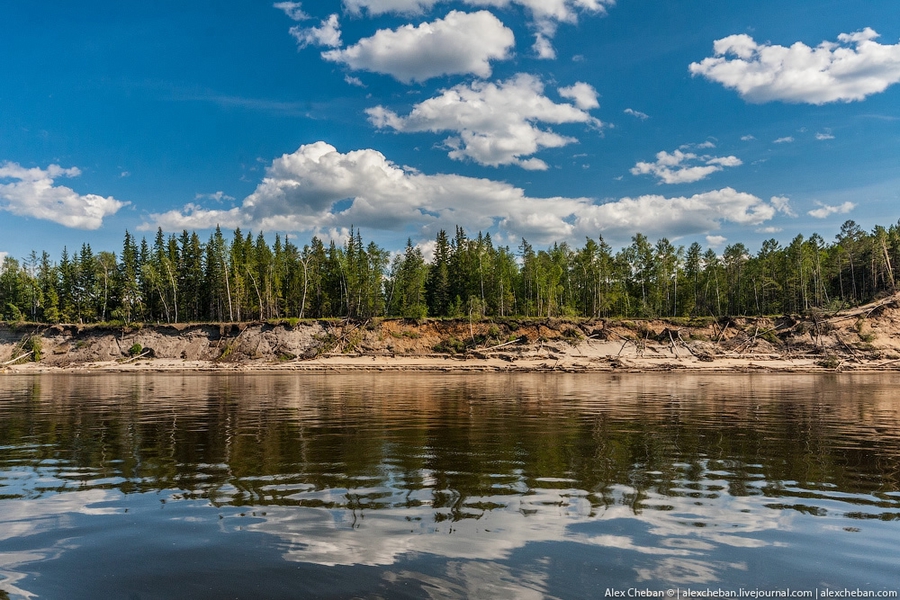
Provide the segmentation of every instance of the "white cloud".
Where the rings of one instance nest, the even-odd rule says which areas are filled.
[[[589,84],[582,82],[577,82],[571,86],[560,88],[558,91],[561,97],[573,100],[578,108],[585,110],[595,109],[600,107],[597,91]]]
[[[796,217],[797,215],[790,205],[790,199],[787,197],[781,196],[771,197],[770,203],[776,210],[790,217]]]
[[[1,263],[9,256],[8,252],[3,251],[5,252],[0,252],[0,263]]]
[[[535,36],[535,42],[532,47],[537,57],[546,60],[552,60],[557,57],[555,49],[549,39],[542,33],[537,33]]]
[[[773,234],[782,232],[783,228],[771,226],[762,228],[756,230],[757,233]]]
[[[631,170],[632,175],[640,175],[649,174],[657,178],[659,183],[674,184],[695,182],[704,179],[710,175],[727,167],[735,167],[743,164],[741,160],[734,156],[720,157],[702,156],[692,153],[686,153],[676,149],[672,154],[662,151],[656,154],[656,163],[638,162]],[[705,143],[697,147],[707,147]]]
[[[822,141],[835,139],[835,137],[829,130],[824,132],[817,132],[815,136],[816,140]]]
[[[332,14],[326,20],[322,20],[319,27],[303,28],[299,26],[295,26],[290,29],[290,33],[297,41],[299,48],[304,48],[310,45],[338,48],[342,45],[340,26],[337,14]]]
[[[792,143],[795,141],[794,137],[790,136],[785,136],[787,137],[782,137],[774,140],[773,143],[777,144],[788,143]]]
[[[414,26],[406,25],[394,30],[381,30],[349,47],[322,52],[323,59],[344,64],[353,69],[388,74],[405,83],[420,81],[447,74],[472,74],[486,78],[492,73],[490,61],[508,59],[515,41],[513,32],[488,11],[469,13],[452,11],[444,18]]]
[[[624,113],[635,117],[641,120],[645,120],[649,118],[648,114],[629,108],[624,109]]]
[[[388,13],[409,14],[422,14],[442,0],[344,0],[344,5],[349,12],[353,14],[360,14],[364,9],[371,17]]]
[[[636,232],[674,237],[717,230],[723,221],[755,227],[774,217],[775,209],[758,197],[727,188],[687,197],[667,198],[657,195],[622,199],[597,205],[591,198],[535,198],[527,196],[522,189],[503,182],[455,175],[428,175],[401,169],[376,150],[367,149],[341,153],[325,142],[315,142],[274,160],[262,181],[240,207],[229,210],[207,210],[192,204],[179,211],[151,215],[152,222],[141,225],[144,230],[159,226],[169,231],[223,227],[250,227],[272,231],[327,231],[365,222],[371,229],[394,230],[417,227],[424,238],[432,237],[438,228],[450,229],[457,224],[471,230],[486,230],[495,227],[513,237],[523,236],[536,242],[580,239],[602,233],[607,239],[626,241]],[[342,210],[335,209],[335,204],[349,199],[352,203]]]
[[[546,169],[547,165],[539,159],[523,159],[545,148],[563,147],[578,140],[538,127],[538,123],[582,123],[601,128],[602,123],[590,115],[583,107],[596,105],[596,93],[591,86],[581,83],[559,90],[561,96],[573,98],[578,106],[565,103],[556,104],[544,95],[544,85],[538,78],[527,74],[518,74],[509,80],[497,83],[481,81],[458,85],[414,106],[409,115],[403,117],[386,108],[379,106],[366,110],[371,122],[378,128],[391,128],[399,132],[450,131],[456,134],[443,142],[450,149],[449,156],[456,160],[469,159],[483,165],[494,166],[515,164],[527,169]]]
[[[607,9],[615,4],[615,0],[462,0],[466,5],[479,7],[508,8],[515,5],[523,7],[530,15],[541,32],[552,37],[558,22],[577,23],[579,13],[605,14]],[[353,14],[360,14],[364,9],[371,17],[387,13],[408,14],[422,14],[444,0],[344,0],[345,7]]]
[[[110,197],[104,197],[92,194],[80,195],[68,187],[54,185],[54,180],[61,177],[71,178],[80,176],[81,172],[77,167],[63,168],[58,165],[52,164],[45,169],[35,168],[25,168],[16,163],[7,162],[0,164],[0,181],[13,180],[9,183],[0,184],[0,208],[18,216],[31,217],[47,220],[69,227],[92,230],[100,227],[104,217],[115,214],[119,209],[129,204]]]
[[[363,88],[367,87],[359,78],[349,75],[345,75],[345,82],[349,84],[354,86]]]
[[[613,239],[627,239],[637,231],[648,235],[675,237],[717,230],[723,221],[744,225],[757,226],[775,216],[775,209],[756,196],[729,188],[724,188],[687,197],[668,198],[658,195],[649,195],[636,198],[625,198],[600,205],[592,205],[581,210],[576,219],[576,231],[585,235],[595,235],[598,231]]]
[[[883,45],[873,41],[878,35],[871,27],[855,33],[838,35],[838,43],[825,41],[814,49],[798,41],[789,47],[767,44],[758,44],[747,34],[733,35],[714,42],[714,55],[689,66],[692,75],[701,75],[730,89],[735,89],[745,100],[756,103],[779,101],[820,105],[832,102],[848,102],[862,100],[870,95],[882,92],[889,86],[900,81],[900,45]]]
[[[287,16],[293,20],[298,21],[306,20],[310,18],[303,10],[300,2],[295,2],[287,1],[285,2],[280,2],[273,4],[273,7],[282,10]]]
[[[218,191],[210,194],[201,194],[199,193],[195,195],[195,199],[208,199],[213,200],[217,202],[221,202],[224,200],[232,201],[236,199],[235,198],[226,194],[222,191]]]
[[[846,214],[852,211],[856,206],[856,204],[851,202],[844,202],[843,204],[836,206],[825,205],[818,202],[820,208],[808,211],[808,214],[814,218],[823,219],[833,214]]]
[[[718,235],[709,235],[705,238],[708,246],[715,248],[720,247],[727,241],[726,237]]]
[[[751,135],[748,134],[748,135],[743,136],[740,138],[742,142],[743,141],[752,141],[756,139],[755,136]]]

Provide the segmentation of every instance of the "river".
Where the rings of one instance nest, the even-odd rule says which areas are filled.
[[[738,594],[789,590],[814,597],[846,589],[875,593],[900,587],[900,375],[628,374],[407,374],[263,374],[7,375],[0,378],[0,598],[121,598],[131,600],[183,598],[594,598],[664,594],[679,598],[707,590]]]

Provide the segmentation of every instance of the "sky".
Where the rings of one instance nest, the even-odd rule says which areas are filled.
[[[496,243],[517,247],[523,237],[538,248],[563,240],[580,247],[588,236],[621,248],[638,232],[684,245],[697,241],[718,251],[740,241],[754,252],[765,238],[787,243],[797,234],[833,237],[848,218],[868,229],[900,219],[900,11],[895,0],[756,0],[750,3],[709,0],[334,0],[302,1],[214,0],[134,2],[5,0],[0,24],[0,53],[5,59],[0,85],[0,254],[22,258],[33,249],[57,257],[64,247],[119,251],[126,230],[139,235],[196,230],[204,240],[215,226],[286,235],[305,244],[313,235],[341,241],[352,226],[387,249],[400,250],[408,238],[427,249],[439,229],[489,232]]]

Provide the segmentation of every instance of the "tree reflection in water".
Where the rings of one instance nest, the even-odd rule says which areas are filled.
[[[551,574],[560,568],[550,556],[535,561],[526,576],[499,562],[542,544],[566,544],[565,555],[582,548],[585,569],[608,560],[629,573],[623,581],[674,584],[710,584],[752,572],[765,555],[779,557],[778,548],[801,546],[812,552],[841,540],[832,558],[876,547],[866,559],[872,573],[882,569],[885,548],[896,553],[900,497],[900,401],[894,399],[896,376],[735,375],[283,375],[237,376],[176,375],[8,377],[0,381],[0,533],[0,585],[15,592],[21,566],[49,560],[66,551],[35,547],[17,560],[2,551],[48,530],[121,511],[128,498],[153,498],[167,509],[180,505],[179,519],[220,520],[216,531],[265,533],[285,560],[327,566],[397,566],[381,575],[383,581],[436,589],[435,576],[451,595],[464,595],[472,584],[511,590],[516,598],[555,590]],[[441,574],[416,571],[403,561],[429,554],[447,561]],[[774,571],[793,578],[788,564]],[[866,528],[866,542],[850,536]],[[809,571],[811,581],[830,570]]]

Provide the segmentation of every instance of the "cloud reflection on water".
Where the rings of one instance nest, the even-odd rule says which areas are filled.
[[[387,582],[415,584],[432,598],[454,597],[488,586],[496,598],[554,594],[551,582],[564,559],[589,570],[621,569],[631,583],[711,584],[732,581],[747,573],[759,550],[795,545],[800,554],[814,552],[828,539],[832,560],[844,556],[835,538],[866,527],[866,542],[895,551],[900,495],[889,483],[900,458],[900,409],[891,386],[863,377],[848,383],[804,376],[791,378],[717,377],[366,377],[129,377],[110,387],[110,378],[7,379],[5,385],[26,382],[21,403],[0,404],[0,534],[0,553],[13,542],[27,550],[0,554],[0,585],[9,590],[42,563],[81,550],[82,536],[106,527],[127,502],[136,523],[152,537],[159,526],[203,530],[209,539],[193,540],[199,547],[246,544],[248,532],[287,563],[336,568],[368,567],[383,570]],[[443,571],[420,569],[419,557]],[[527,554],[529,576],[516,567]],[[53,531],[55,544],[37,541]]]

